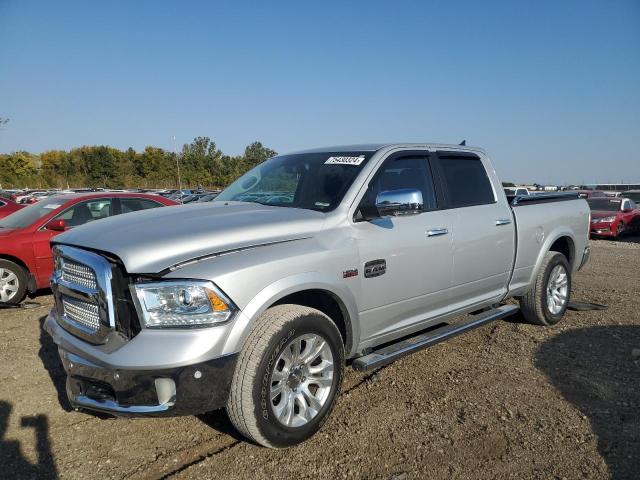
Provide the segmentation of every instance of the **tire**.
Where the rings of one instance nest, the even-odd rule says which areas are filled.
[[[614,237],[616,240],[620,238],[626,230],[626,227],[623,221],[621,221],[616,228],[616,233]]]
[[[18,304],[26,297],[28,277],[27,273],[23,267],[9,260],[0,259],[0,303],[4,303],[12,305]]]
[[[272,448],[284,448],[298,444],[314,435],[323,425],[333,408],[342,382],[344,363],[344,347],[339,330],[330,318],[318,310],[302,306],[286,304],[269,308],[257,321],[245,342],[240,354],[234,374],[226,410],[231,421],[240,433],[258,444]],[[315,353],[315,348],[322,345],[318,339],[323,339],[326,343],[314,361],[298,369],[294,366],[300,363],[306,352]],[[333,359],[332,376],[328,371],[325,361],[329,356]],[[307,369],[325,368],[317,377]],[[296,344],[300,350],[299,357],[292,353]],[[318,378],[325,386],[312,383]],[[292,402],[285,401],[292,395],[296,397]],[[273,398],[279,388],[283,393]],[[287,368],[286,358],[292,359]],[[288,411],[286,405],[294,405]],[[275,412],[282,414],[279,418]]]
[[[546,326],[550,326],[559,322],[565,314],[570,299],[571,289],[571,271],[567,258],[561,253],[551,251],[546,253],[538,274],[532,287],[524,296],[519,299],[522,313],[524,317],[529,323]],[[561,299],[560,291],[552,289],[556,296],[551,295],[551,305],[550,301],[549,288],[555,286],[554,279],[561,283],[561,279],[551,277],[558,271],[562,272],[566,275],[565,294],[561,302],[553,302],[553,298]]]

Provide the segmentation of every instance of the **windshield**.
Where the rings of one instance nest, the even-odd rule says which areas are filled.
[[[0,228],[24,228],[34,223],[35,221],[61,206],[66,202],[56,197],[52,197],[18,210],[1,220],[0,221]]]
[[[598,211],[619,211],[621,206],[622,200],[618,199],[596,198],[598,199],[586,199],[589,205],[591,210]]]
[[[233,201],[250,202],[283,207],[311,209],[325,212],[335,209],[358,174],[374,152],[324,152],[287,155],[272,158],[257,166],[242,176],[219,194],[214,201]]]

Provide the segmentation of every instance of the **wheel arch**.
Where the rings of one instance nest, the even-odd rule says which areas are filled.
[[[0,254],[0,260],[7,260],[15,263],[25,269],[25,271],[27,275],[31,275],[32,273],[26,263],[21,259],[12,255],[1,253]]]
[[[242,310],[236,319],[225,343],[224,353],[233,353],[240,350],[254,323],[267,309],[273,306],[288,303],[311,307],[320,310],[332,319],[340,331],[345,345],[345,354],[348,359],[359,340],[359,328],[357,310],[355,299],[350,289],[345,286],[332,283],[333,278],[314,272],[308,272],[282,279],[269,285],[257,294]]]
[[[555,251],[563,254],[567,259],[572,270],[574,265],[575,259],[575,244],[572,238],[568,235],[562,235],[555,239],[555,240],[549,247],[548,251]]]
[[[531,277],[530,283],[535,281],[537,277],[546,254],[551,251],[554,251],[562,254],[566,257],[569,264],[570,270],[573,273],[576,269],[576,263],[575,265],[576,256],[575,247],[576,243],[570,231],[566,230],[556,231],[553,235],[549,235],[542,245],[539,252]]]

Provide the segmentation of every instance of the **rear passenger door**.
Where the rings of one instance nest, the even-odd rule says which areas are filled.
[[[491,177],[494,183],[498,181],[489,163],[478,156],[468,152],[438,152],[437,166],[445,197],[446,208],[453,223],[452,232],[454,266],[453,271],[453,287],[451,291],[451,303],[452,309],[464,308],[479,303],[498,299],[506,292],[515,253],[515,233],[511,209],[506,202],[503,195],[498,196],[492,185]]]

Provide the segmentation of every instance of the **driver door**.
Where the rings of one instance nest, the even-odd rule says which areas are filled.
[[[360,257],[361,307],[361,340],[383,337],[408,327],[423,323],[434,316],[448,304],[450,288],[452,284],[453,253],[450,216],[447,212],[438,210],[438,203],[428,152],[404,152],[387,158],[370,182],[366,193],[361,203],[361,208],[370,208],[379,192],[403,189],[417,189],[422,192],[424,205],[423,213],[358,221],[354,225]]]

